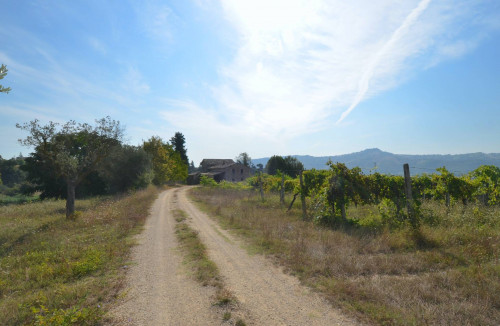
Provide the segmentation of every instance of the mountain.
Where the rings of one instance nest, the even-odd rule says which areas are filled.
[[[432,173],[436,171],[436,168],[444,166],[457,175],[465,174],[477,168],[481,165],[494,165],[500,168],[500,153],[477,153],[450,155],[416,155],[394,154],[375,148],[344,155],[315,157],[307,155],[292,155],[304,164],[305,169],[327,169],[326,163],[330,160],[335,163],[337,162],[346,164],[349,168],[356,167],[360,167],[365,174],[376,172],[386,174],[403,175],[403,164],[408,163],[412,174]],[[265,166],[269,158],[252,159],[253,164],[262,164]]]

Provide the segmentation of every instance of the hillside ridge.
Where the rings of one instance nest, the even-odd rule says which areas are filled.
[[[384,151],[377,148],[371,148],[360,151],[347,154],[327,156],[295,155],[290,155],[296,158],[304,164],[305,169],[327,169],[326,163],[330,160],[335,163],[337,162],[346,164],[349,168],[360,167],[365,174],[377,172],[386,174],[403,175],[403,164],[408,163],[413,174],[433,173],[438,168],[444,166],[449,170],[458,175],[462,175],[474,170],[482,165],[494,165],[500,167],[500,153],[484,153],[480,152],[461,154],[396,154]],[[251,160],[255,164],[267,164],[269,157]]]

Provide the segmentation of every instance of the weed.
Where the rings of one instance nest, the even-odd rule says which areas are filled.
[[[246,324],[242,319],[238,319],[235,324],[237,326],[246,326]]]
[[[223,321],[227,321],[231,319],[231,312],[225,312],[223,315]]]

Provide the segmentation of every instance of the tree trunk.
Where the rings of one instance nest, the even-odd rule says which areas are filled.
[[[68,179],[67,182],[67,189],[66,210],[66,218],[71,218],[75,211],[75,193],[76,183],[74,180]]]
[[[446,196],[446,207],[449,207],[450,205],[450,195],[447,191]]]

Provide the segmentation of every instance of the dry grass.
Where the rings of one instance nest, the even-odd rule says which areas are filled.
[[[130,236],[138,231],[148,214],[150,205],[157,195],[157,188],[151,188],[128,196],[109,198],[99,198],[77,201],[77,220],[69,220],[65,219],[65,201],[49,201],[0,207],[0,325],[25,325],[29,324],[44,325],[98,325],[116,295],[122,283],[124,269],[132,243]]]
[[[405,228],[391,230],[376,221],[381,219],[376,207],[351,208],[347,214],[371,226],[332,230],[299,220],[300,208],[295,208],[288,214],[280,207],[278,196],[268,195],[264,204],[255,192],[237,190],[200,188],[193,191],[194,198],[219,219],[220,223],[246,237],[255,250],[271,255],[306,284],[322,292],[335,305],[368,322],[385,325],[500,325],[500,208],[470,207],[455,206],[448,210],[438,203],[425,203],[423,209],[425,223],[417,234]]]

